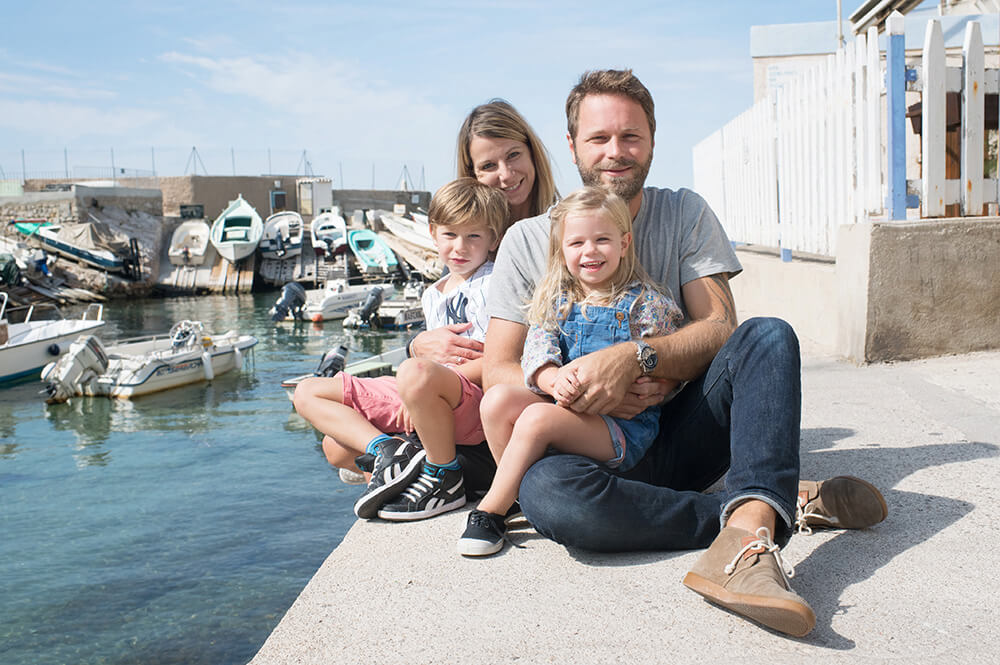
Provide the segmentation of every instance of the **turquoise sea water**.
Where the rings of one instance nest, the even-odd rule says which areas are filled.
[[[242,372],[225,374],[212,381],[127,401],[77,397],[68,404],[46,406],[38,394],[40,381],[0,389],[0,660],[5,665],[64,663],[202,663],[216,665],[245,663],[253,656],[302,588],[354,522],[351,506],[361,489],[343,485],[323,459],[314,430],[296,415],[280,384],[281,379],[314,370],[321,354],[337,342],[346,341],[355,358],[397,346],[406,335],[381,333],[344,334],[338,322],[272,325],[266,314],[276,294],[137,300],[108,304],[104,315],[110,323],[102,339],[166,331],[177,319],[200,319],[209,333],[235,329],[255,335],[260,340]]]

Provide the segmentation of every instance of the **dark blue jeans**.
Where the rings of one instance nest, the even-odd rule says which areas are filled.
[[[775,541],[782,545],[790,538],[798,485],[801,396],[799,345],[793,330],[785,321],[771,318],[755,318],[742,323],[721,349],[703,376],[691,381],[662,411],[658,438],[640,464],[621,475],[588,458],[574,455],[550,455],[531,466],[520,485],[519,500],[525,516],[540,534],[563,544],[600,552],[706,548],[719,532],[720,524],[735,505],[750,498],[762,499],[778,511]],[[712,494],[701,493],[725,474],[725,492]]]

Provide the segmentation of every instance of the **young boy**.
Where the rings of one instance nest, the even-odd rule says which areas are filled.
[[[481,359],[445,366],[426,359],[410,358],[400,365],[396,377],[356,378],[342,372],[333,378],[313,377],[298,384],[293,403],[300,414],[325,435],[323,447],[330,464],[344,468],[355,468],[354,457],[364,452],[375,457],[370,482],[353,509],[359,517],[395,520],[418,520],[461,507],[466,500],[462,471],[456,456],[456,445],[476,445],[485,439],[479,416],[479,404],[482,397]],[[508,224],[508,205],[502,191],[479,183],[474,178],[460,178],[438,189],[430,205],[429,221],[440,259],[449,272],[423,293],[422,306],[428,330],[456,323],[473,323],[465,334],[483,342],[489,319],[484,302],[493,263],[491,259]],[[416,431],[424,449],[413,442],[387,433]]]

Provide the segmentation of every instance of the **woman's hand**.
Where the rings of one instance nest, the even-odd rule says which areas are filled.
[[[444,365],[462,365],[465,361],[479,359],[483,354],[483,343],[474,339],[458,334],[468,330],[472,327],[472,323],[462,323],[449,325],[420,333],[412,341],[409,348],[411,357],[427,358]]]

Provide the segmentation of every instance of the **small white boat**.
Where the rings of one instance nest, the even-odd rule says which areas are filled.
[[[304,319],[316,322],[345,318],[351,309],[362,304],[373,290],[377,288],[381,290],[381,297],[387,299],[394,294],[394,287],[391,283],[350,285],[344,279],[335,279],[326,281],[324,289],[306,291],[306,304],[303,310]]]
[[[185,265],[198,266],[204,263],[206,252],[209,245],[210,227],[203,219],[194,219],[183,222],[175,229],[171,237],[171,241],[168,251],[168,257],[172,265]]]
[[[387,230],[400,239],[429,251],[436,252],[437,248],[432,237],[426,216],[418,213],[412,213],[413,219],[391,213],[383,213],[380,220]],[[422,221],[416,218],[423,217]]]
[[[260,241],[263,231],[263,223],[259,214],[240,194],[236,200],[231,201],[227,208],[219,215],[212,225],[210,237],[211,242],[222,256],[232,263],[236,262],[248,256],[254,252]]]
[[[95,335],[83,335],[77,339],[62,358],[46,366],[41,379],[46,382],[47,403],[61,403],[74,396],[105,396],[126,399],[211,379],[218,375],[243,366],[245,353],[258,343],[255,337],[230,331],[217,335],[205,335],[201,322],[184,320],[174,325],[168,334],[129,340],[105,347]]]
[[[286,259],[295,257],[301,253],[304,227],[303,220],[299,213],[292,211],[283,211],[272,214],[264,221],[262,237],[259,244],[263,259]]]
[[[323,356],[317,371],[283,380],[281,385],[289,399],[293,399],[295,389],[300,382],[307,378],[315,376],[333,376],[339,368],[336,363],[329,363],[330,359],[339,360],[344,372],[356,377],[373,377],[387,375],[394,375],[398,367],[407,357],[405,347],[399,347],[378,355],[370,356],[343,366],[348,355],[346,347],[341,346],[332,350]]]
[[[310,229],[312,245],[316,253],[331,256],[343,251],[347,242],[347,228],[345,219],[336,211],[328,211],[320,214],[312,220]]]
[[[7,308],[8,294],[0,291],[0,384],[39,373],[44,366],[65,353],[73,341],[83,333],[93,332],[104,326],[102,305],[95,304],[90,305],[80,319],[65,319],[55,306],[30,306],[26,308]],[[9,320],[21,314],[24,309],[22,321]],[[58,318],[43,318],[51,315]]]

